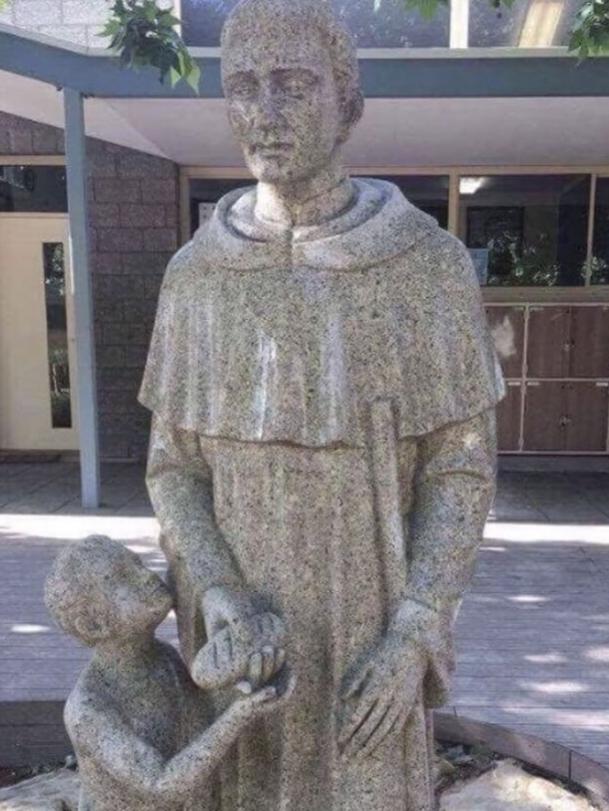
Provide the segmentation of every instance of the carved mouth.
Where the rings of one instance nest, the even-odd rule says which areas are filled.
[[[275,155],[280,155],[284,154],[292,149],[292,145],[287,142],[274,142],[270,143],[261,143],[253,144],[252,149],[254,153],[259,154],[264,157],[271,157]]]

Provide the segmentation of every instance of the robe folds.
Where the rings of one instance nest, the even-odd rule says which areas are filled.
[[[221,200],[212,218],[172,260],[165,277],[140,400],[154,415],[147,479],[177,595],[178,626],[183,655],[189,663],[205,641],[200,605],[203,593],[214,585],[244,586],[261,608],[283,616],[288,630],[288,660],[299,681],[293,700],[278,717],[270,716],[243,735],[221,776],[221,811],[431,811],[432,805],[424,710],[444,701],[453,658],[450,634],[423,638],[429,667],[420,701],[405,729],[395,729],[374,753],[361,762],[344,762],[336,748],[338,698],[343,681],[382,638],[388,618],[370,459],[370,406],[378,400],[391,401],[395,422],[400,508],[407,547],[409,596],[440,614],[453,615],[470,575],[493,490],[495,461],[494,412],[503,385],[487,330],[477,281],[465,247],[407,201],[395,186],[380,181],[355,180],[355,204],[326,223],[270,234],[254,217],[255,190],[237,190]]]

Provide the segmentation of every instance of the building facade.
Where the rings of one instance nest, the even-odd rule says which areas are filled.
[[[462,98],[447,86],[446,95],[415,90],[373,98],[347,156],[354,174],[371,174],[395,181],[409,198],[466,242],[477,268],[490,322],[508,383],[508,395],[500,408],[500,449],[505,453],[609,456],[609,177],[609,102],[593,93],[555,97]],[[104,459],[140,460],[145,453],[149,420],[136,399],[163,271],[170,254],[191,235],[224,192],[249,181],[227,127],[221,99],[123,99],[89,102],[88,184],[100,443]],[[0,98],[0,317],[0,450],[77,450],[78,405],[74,400],[73,337],[70,294],[63,134],[50,97],[28,83],[29,106],[22,100],[17,81]],[[561,59],[577,3],[526,0],[497,16],[486,0],[459,0],[431,23],[404,12],[402,0],[384,0],[376,14],[374,0],[334,0],[357,36],[363,57],[403,59],[424,69],[447,56],[477,54],[480,73],[498,53],[514,62],[536,55]],[[0,21],[29,35],[60,38],[67,48],[97,47],[110,2],[103,0],[14,0]],[[235,0],[180,0],[184,40],[216,61],[220,26]],[[22,267],[28,266],[33,292],[24,303]]]

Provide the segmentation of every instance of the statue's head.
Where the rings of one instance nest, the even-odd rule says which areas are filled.
[[[256,178],[270,183],[285,184],[314,177],[330,163],[361,117],[363,106],[356,51],[352,38],[335,16],[326,0],[242,0],[227,20],[222,37],[222,72],[231,125],[244,151],[246,162]]]
[[[63,630],[90,646],[109,640],[123,641],[145,633],[151,633],[166,616],[172,607],[172,597],[167,587],[157,574],[145,568],[140,558],[121,544],[104,536],[91,536],[78,543],[67,547],[57,556],[45,585],[45,602],[56,622]]]

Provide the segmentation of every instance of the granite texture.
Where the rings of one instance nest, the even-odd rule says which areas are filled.
[[[253,720],[288,698],[286,690],[278,700],[278,689],[270,687],[237,696],[211,725],[209,706],[173,647],[156,639],[153,633],[172,607],[172,595],[163,581],[121,544],[103,536],[92,536],[60,553],[45,584],[46,604],[60,627],[94,649],[92,659],[83,671],[65,706],[65,722],[80,766],[81,792],[79,808],[88,811],[169,811],[214,809],[212,774],[234,742]],[[233,650],[230,645],[216,651],[220,667],[231,669]]]
[[[154,414],[147,477],[175,592],[182,654],[197,684],[213,688],[214,713],[221,714],[231,701],[231,685],[258,687],[288,669],[298,680],[294,698],[280,712],[249,728],[224,760],[218,787],[222,811],[378,811],[385,808],[430,811],[434,808],[429,709],[445,700],[452,663],[452,622],[470,575],[495,487],[495,409],[504,389],[487,329],[475,274],[465,247],[407,201],[393,184],[348,178],[341,164],[341,148],[361,116],[363,104],[353,43],[322,0],[244,0],[228,19],[223,36],[223,78],[231,124],[258,185],[225,196],[212,218],[173,259],[166,274],[140,399]],[[224,648],[227,633],[239,644],[233,668],[214,668],[214,646]]]

